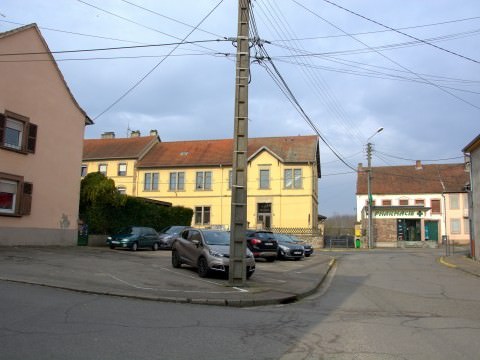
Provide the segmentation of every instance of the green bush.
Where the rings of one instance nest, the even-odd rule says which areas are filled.
[[[109,234],[114,233],[123,227],[131,225],[152,227],[158,231],[169,225],[190,225],[193,215],[193,210],[179,206],[169,207],[151,202],[146,199],[119,194],[116,190],[114,182],[103,175],[99,173],[91,173],[84,178],[81,185],[80,216],[83,221],[88,224],[90,234]]]

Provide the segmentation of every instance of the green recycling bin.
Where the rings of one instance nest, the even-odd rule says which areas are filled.
[[[361,246],[361,241],[360,239],[356,239],[355,242],[355,248],[360,248]]]

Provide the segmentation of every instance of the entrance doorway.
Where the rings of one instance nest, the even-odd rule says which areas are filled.
[[[421,224],[420,220],[410,219],[397,219],[397,240],[402,241],[421,241]]]
[[[271,227],[271,203],[258,203],[257,206],[257,228],[266,229],[270,229]]]
[[[436,241],[438,242],[438,222],[436,221],[425,221],[425,240]]]

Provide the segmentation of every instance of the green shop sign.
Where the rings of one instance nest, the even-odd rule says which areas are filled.
[[[425,214],[424,212],[420,210],[410,209],[388,209],[390,210],[384,209],[375,209],[373,213],[374,213],[374,216],[379,217],[421,217]]]

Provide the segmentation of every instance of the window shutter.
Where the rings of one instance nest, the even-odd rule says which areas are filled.
[[[20,215],[30,215],[31,211],[32,196],[33,190],[33,184],[28,182],[24,182],[23,184],[23,188],[20,206]]]
[[[28,135],[27,144],[27,152],[31,153],[35,153],[36,144],[37,132],[37,125],[30,123],[29,122],[27,131]]]
[[[2,114],[0,114],[0,145],[3,145],[4,141],[4,137],[5,121],[5,116]]]

